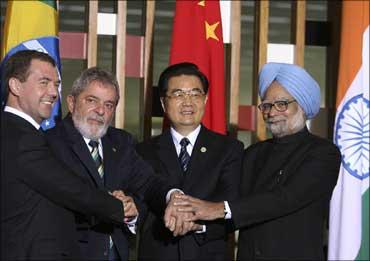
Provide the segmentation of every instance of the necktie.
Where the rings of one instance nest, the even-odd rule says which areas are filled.
[[[99,143],[96,141],[90,140],[89,144],[92,148],[91,154],[97,168],[99,174],[102,179],[104,178],[104,171],[102,159],[100,155],[99,154],[99,148],[98,150]]]
[[[181,148],[179,156],[179,159],[181,167],[184,173],[187,171],[189,162],[190,162],[190,156],[188,153],[186,148],[187,146],[190,142],[187,138],[183,138],[180,142]]]
[[[99,148],[98,150],[99,144],[97,141],[90,140],[89,144],[92,148],[91,154],[97,168],[99,174],[102,179],[104,178],[104,171],[102,159],[99,153]],[[111,261],[115,260],[119,260],[119,256],[113,244],[113,242],[111,237],[110,235],[107,243],[108,245],[108,260]]]

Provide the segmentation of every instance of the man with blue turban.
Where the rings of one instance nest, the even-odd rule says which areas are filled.
[[[250,146],[245,152],[243,163],[243,176],[241,186],[242,198],[227,202],[209,202],[187,196],[179,196],[178,211],[190,211],[196,214],[188,221],[201,220],[210,220],[224,218],[228,219],[235,229],[239,229],[238,251],[238,260],[323,260],[325,256],[324,249],[324,231],[331,195],[337,180],[340,163],[340,152],[332,142],[314,135],[310,133],[306,126],[306,120],[314,118],[320,107],[320,88],[316,81],[302,68],[296,65],[279,63],[268,63],[262,69],[259,76],[259,93],[262,103],[258,106],[263,116],[265,122],[273,137]]]

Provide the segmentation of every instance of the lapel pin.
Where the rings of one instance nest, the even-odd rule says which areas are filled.
[[[207,151],[206,147],[201,147],[200,151],[203,153]]]
[[[116,148],[112,148],[113,152],[116,152]]]

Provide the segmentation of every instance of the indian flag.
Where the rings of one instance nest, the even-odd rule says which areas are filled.
[[[48,53],[55,61],[57,65],[59,74],[61,70],[59,52],[58,25],[58,14],[56,1],[51,0],[29,1],[31,0],[22,1],[18,0],[16,1],[8,1],[4,28],[4,37],[1,52],[2,63],[10,57],[13,54],[18,51],[28,49],[39,50],[37,51]],[[54,106],[51,117],[42,123],[42,128],[47,129],[53,127],[55,124],[55,119],[60,116],[60,99]],[[61,92],[61,86],[59,86],[59,95]]]
[[[369,139],[369,11],[369,1],[343,1],[342,20],[342,27],[339,71],[337,101],[337,111],[334,132],[335,142],[341,151],[342,159],[338,182],[332,196],[330,211],[329,242],[328,260],[369,260]]]

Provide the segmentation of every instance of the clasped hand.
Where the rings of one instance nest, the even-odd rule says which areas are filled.
[[[196,231],[202,229],[202,225],[196,223],[192,219],[194,214],[190,211],[181,211],[183,212],[178,211],[178,207],[181,202],[181,198],[177,197],[183,194],[179,192],[172,192],[170,200],[165,211],[164,219],[165,225],[173,234],[175,236],[179,236],[184,235],[190,231]]]
[[[132,197],[130,196],[125,195],[125,193],[124,192],[120,190],[116,190],[111,193],[111,195],[118,199],[122,202],[124,209],[124,222],[129,222],[138,216],[138,211],[134,201]]]
[[[176,192],[171,195],[171,199],[166,209],[164,219],[166,227],[171,231],[172,231],[174,236],[183,235],[190,231],[201,230],[203,226],[194,222],[202,220],[213,220],[224,217],[224,202],[213,202],[202,200],[186,195]]]

